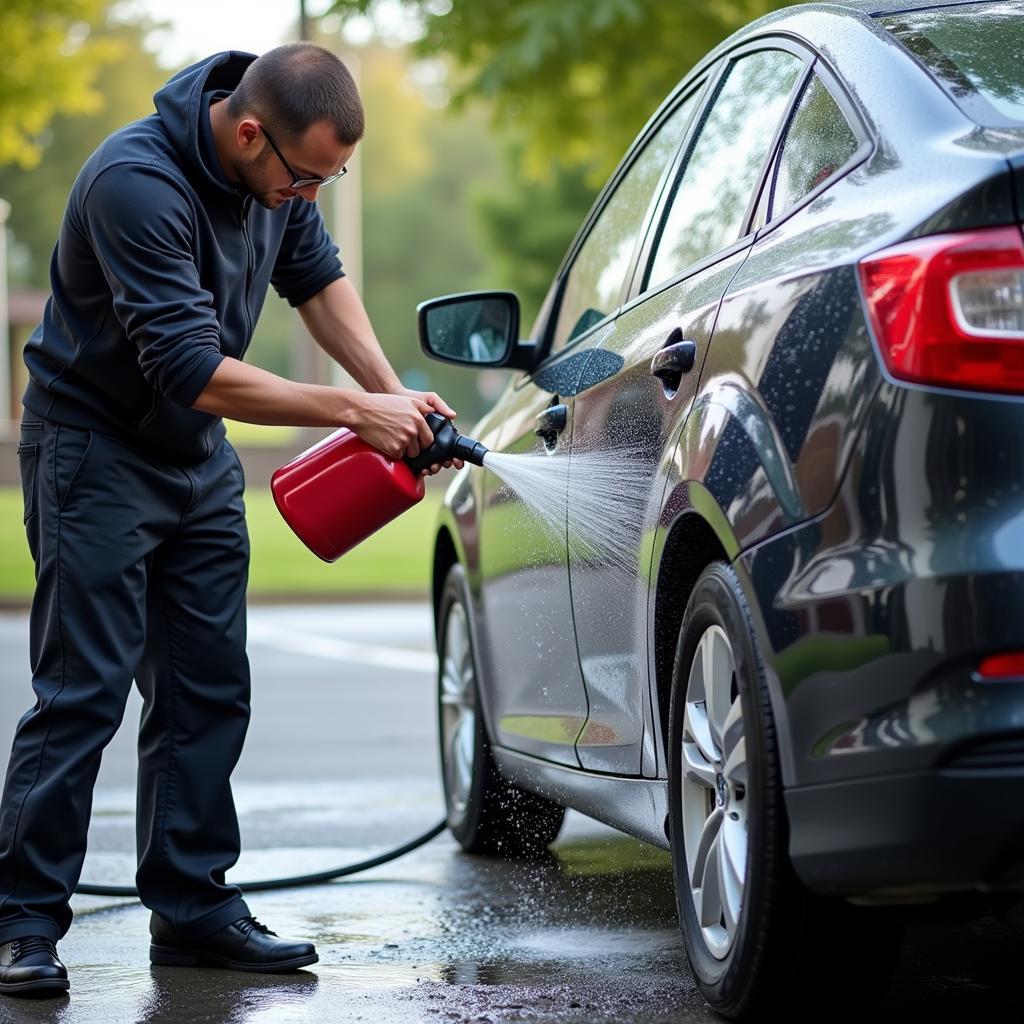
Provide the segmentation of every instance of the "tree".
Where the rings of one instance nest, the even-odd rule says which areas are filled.
[[[451,56],[460,72],[454,91],[458,100],[480,98],[490,102],[495,124],[516,132],[523,141],[524,168],[534,177],[546,178],[551,164],[585,166],[597,182],[604,179],[665,95],[710,48],[749,21],[784,4],[776,0],[724,0],[703,4],[669,3],[657,0],[451,0],[442,6],[435,0],[402,0],[409,14],[422,20],[423,34],[416,47],[422,56]],[[343,18],[370,13],[390,0],[334,0],[333,9]]]
[[[487,250],[506,284],[519,292],[528,324],[593,198],[647,120],[678,81],[717,43],[752,19],[782,5],[781,0],[720,0],[705,4],[668,3],[663,0],[517,0],[401,0],[408,16],[418,19],[423,32],[415,47],[421,57],[445,57],[455,65],[452,87],[457,105],[482,100],[490,109],[492,125],[508,140],[503,179],[497,186],[477,187],[476,211]],[[394,8],[394,0],[334,0],[332,10],[345,19]]]
[[[554,166],[548,180],[529,179],[519,172],[523,161],[521,144],[511,143],[506,147],[502,182],[497,185],[478,185],[475,191],[474,213],[478,221],[485,248],[495,272],[495,280],[484,282],[484,286],[492,287],[502,281],[518,293],[522,306],[522,327],[525,335],[537,313],[563,255],[594,198],[595,190],[580,167]]]
[[[0,7],[0,35],[4,49],[0,70],[0,165],[13,162],[25,168],[36,165],[41,154],[40,136],[55,115],[95,112],[102,106],[101,93],[94,87],[99,68],[117,58],[119,49],[112,39],[94,39],[91,29],[101,23],[107,0],[4,0]]]
[[[103,105],[85,117],[79,112],[58,114],[36,141],[42,157],[31,170],[16,166],[0,167],[0,196],[12,204],[8,226],[13,237],[11,276],[15,284],[47,290],[49,259],[58,233],[66,201],[78,171],[92,151],[108,135],[126,123],[153,111],[152,96],[170,74],[159,67],[155,57],[143,48],[143,37],[155,27],[150,21],[99,23],[89,33],[96,47],[121,54],[119,60],[98,67],[93,88]],[[1,23],[7,14],[0,14]]]
[[[456,118],[429,102],[429,97],[411,81],[415,65],[407,49],[374,44],[360,52],[360,85],[367,116],[367,134],[357,153],[363,169],[363,296],[376,331],[397,371],[410,386],[424,386],[441,391],[468,424],[484,407],[476,388],[477,375],[424,357],[418,343],[415,307],[418,302],[437,295],[496,283],[496,276],[485,257],[474,225],[472,191],[478,181],[494,179],[500,169],[498,148],[489,135],[483,111],[469,109]],[[331,187],[345,188],[344,180]]]

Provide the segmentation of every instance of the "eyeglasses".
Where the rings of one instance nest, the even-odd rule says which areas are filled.
[[[295,189],[299,189],[312,186],[322,187],[333,182],[347,174],[347,167],[343,165],[339,172],[324,177],[314,176],[299,176],[289,164],[264,125],[260,125],[262,131],[271,147],[288,173],[292,175],[292,181],[289,187]]]

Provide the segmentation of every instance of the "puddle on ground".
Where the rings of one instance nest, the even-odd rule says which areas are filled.
[[[547,959],[575,961],[600,958],[645,957],[665,954],[678,955],[681,949],[681,939],[678,930],[651,931],[590,928],[560,929],[556,928],[532,932],[512,940],[511,947],[535,953],[542,953]]]
[[[321,963],[310,969],[324,981],[331,981],[347,989],[375,991],[385,989],[403,988],[420,983],[445,981],[444,968],[436,964],[419,966],[393,963],[377,963],[325,964]]]

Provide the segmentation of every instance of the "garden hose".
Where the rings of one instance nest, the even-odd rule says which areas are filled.
[[[426,844],[440,834],[447,826],[447,820],[443,819],[429,830],[403,845],[372,858],[356,863],[311,874],[252,882],[233,883],[243,892],[259,892],[326,883],[337,878],[362,872],[396,859]],[[81,883],[75,889],[76,894],[113,897],[138,897],[137,888],[130,886],[111,886]]]

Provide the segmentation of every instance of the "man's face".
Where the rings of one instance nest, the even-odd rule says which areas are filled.
[[[356,148],[339,142],[330,123],[325,121],[315,123],[298,139],[274,139],[281,155],[275,152],[258,121],[246,120],[239,125],[240,156],[233,169],[242,184],[262,206],[272,210],[296,197],[312,202],[316,199],[319,186],[314,184],[295,189],[290,186],[293,178],[287,167],[300,177],[327,177],[338,172],[351,158]]]

